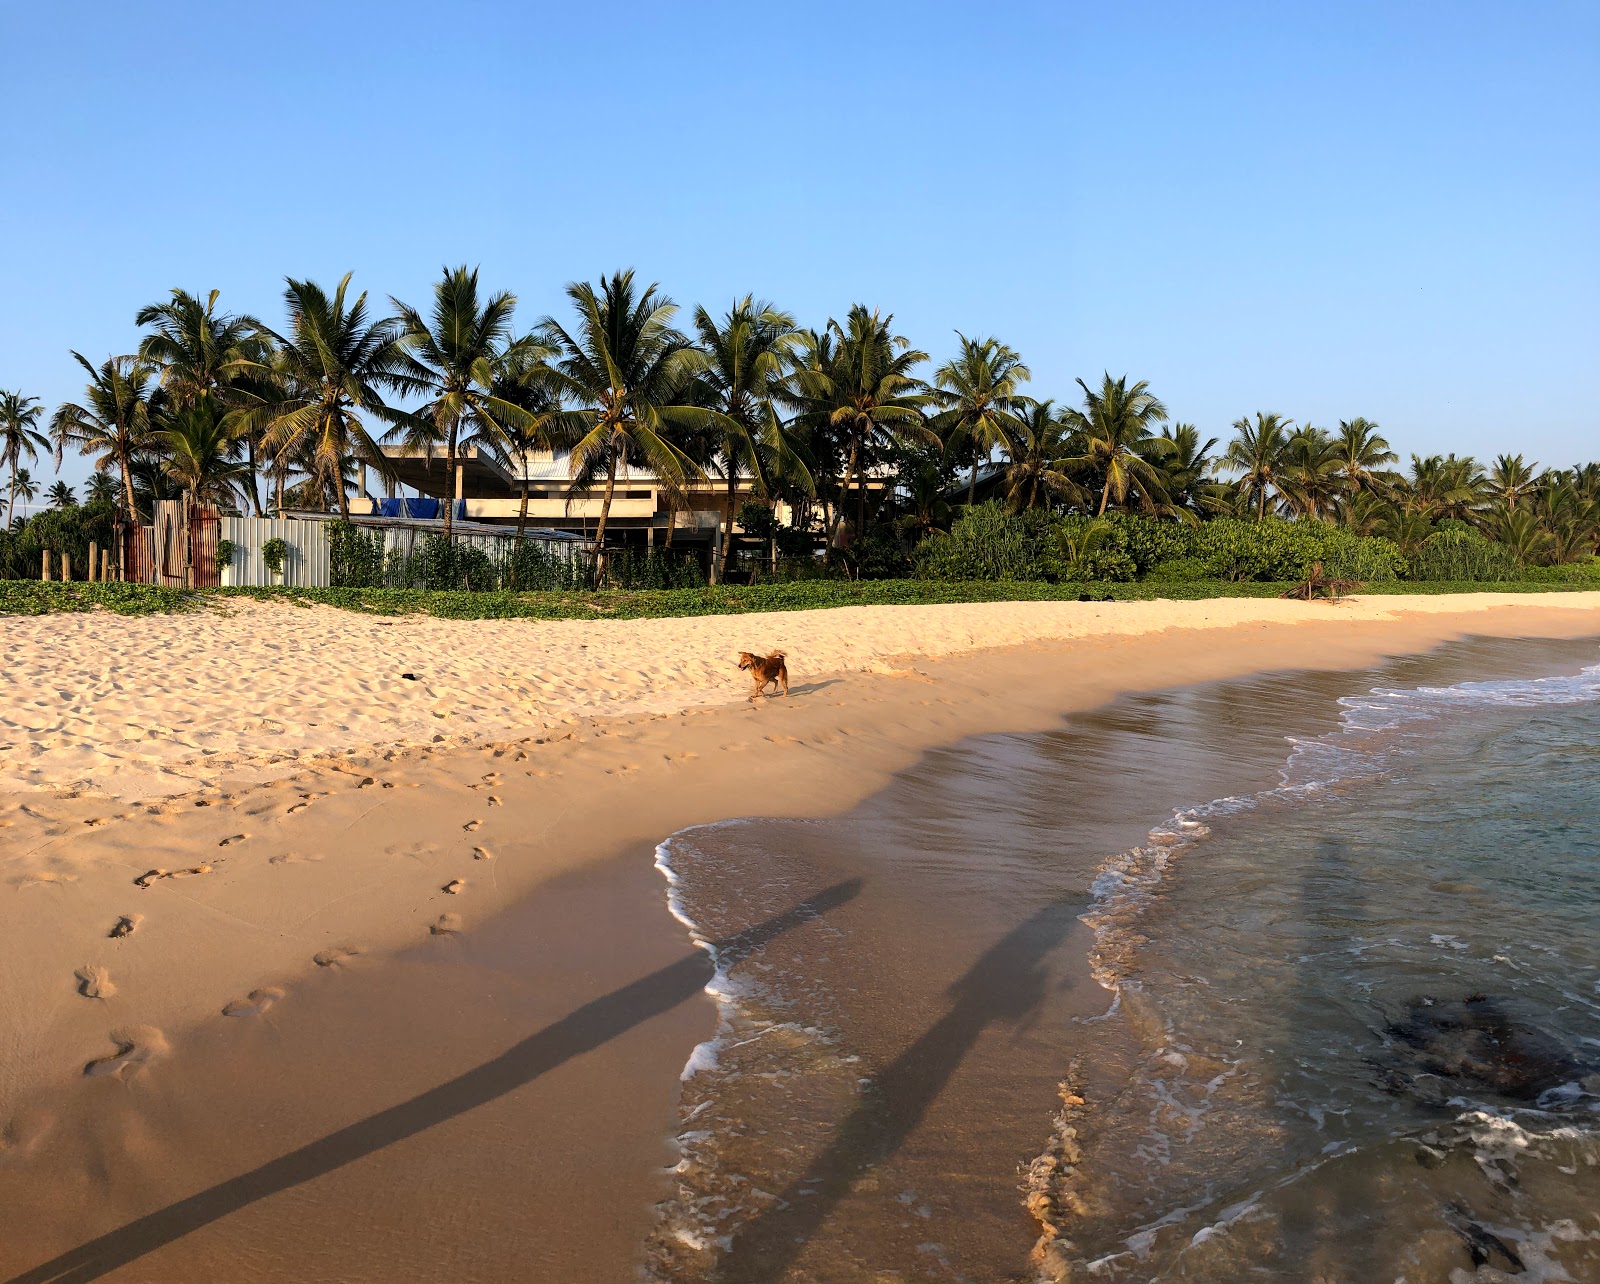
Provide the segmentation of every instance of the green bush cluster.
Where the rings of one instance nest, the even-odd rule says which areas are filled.
[[[1196,524],[1118,514],[1099,519],[1077,514],[1058,516],[1038,511],[1013,514],[992,503],[966,510],[948,532],[935,532],[914,551],[915,576],[932,580],[997,580],[1124,583],[1147,578],[1167,584],[1206,580],[1237,582],[1291,582],[1304,579],[1318,561],[1331,576],[1374,584],[1406,578],[1409,565],[1391,540],[1361,536],[1321,523],[1272,519],[1257,521],[1223,518]]]
[[[1522,566],[1513,550],[1505,545],[1487,538],[1465,522],[1445,521],[1417,547],[1408,560],[1410,578],[1421,580],[1448,580],[1472,582],[1514,581],[1523,578],[1529,569]]]
[[[109,500],[91,500],[83,505],[71,504],[38,512],[28,519],[17,521],[10,530],[0,529],[0,580],[39,580],[42,570],[42,552],[49,550],[55,559],[66,553],[78,577],[86,573],[90,543],[97,543],[102,550],[109,550],[113,544],[115,507]]]

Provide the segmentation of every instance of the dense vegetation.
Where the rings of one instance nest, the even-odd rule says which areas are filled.
[[[1091,601],[1192,600],[1221,597],[1277,598],[1289,585],[1269,582],[1190,581],[1171,585],[1146,582],[1096,584],[992,581],[816,580],[802,582],[710,586],[682,589],[588,592],[430,591],[411,589],[306,588],[234,588],[187,590],[137,584],[27,581],[0,582],[0,616],[110,610],[126,616],[226,608],[236,599],[283,603],[286,607],[320,605],[385,616],[419,614],[458,619],[521,618],[542,619],[653,618],[866,606],[1015,601]],[[1363,590],[1378,593],[1447,593],[1483,590],[1483,584],[1458,582],[1406,584],[1396,581]],[[1585,588],[1585,583],[1528,583],[1494,584],[1493,591],[1503,593],[1558,591]]]
[[[1329,430],[1263,411],[1237,419],[1225,447],[1170,414],[1146,384],[1107,375],[1068,408],[1028,394],[1029,367],[1006,343],[957,334],[953,354],[939,365],[895,331],[892,317],[859,305],[815,330],[749,295],[718,316],[701,307],[681,330],[672,300],[627,272],[567,287],[568,314],[517,329],[513,294],[480,292],[477,270],[446,269],[424,309],[391,298],[381,310],[342,280],[330,291],[308,280],[287,279],[281,329],[182,290],[137,312],[134,351],[95,362],[73,352],[88,379],[83,399],[52,411],[22,393],[0,393],[0,463],[9,511],[0,539],[0,576],[37,576],[41,551],[67,552],[77,566],[118,520],[147,519],[153,499],[184,496],[237,512],[297,506],[347,513],[355,467],[389,468],[380,445],[398,442],[441,460],[441,489],[463,447],[476,444],[517,469],[533,451],[562,451],[570,462],[570,490],[601,497],[595,548],[604,548],[619,468],[648,466],[678,502],[689,479],[715,478],[742,519],[744,562],[729,540],[716,578],[829,577],[1131,582],[1270,581],[1302,575],[1312,559],[1361,582],[1554,579],[1586,575],[1600,541],[1600,463],[1545,470],[1509,453],[1487,465],[1454,454],[1411,457],[1405,469],[1376,424],[1356,416]],[[587,572],[526,554],[497,562],[454,546],[448,510],[440,542],[415,566],[381,565],[347,533],[336,579],[347,586],[536,590],[614,585],[675,588],[698,576],[670,558],[598,557]],[[23,519],[39,488],[28,467],[44,449],[89,455],[97,469],[81,506],[63,482],[50,487],[47,508]],[[793,518],[780,528],[771,519],[777,500]]]

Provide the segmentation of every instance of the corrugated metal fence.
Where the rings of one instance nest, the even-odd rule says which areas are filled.
[[[331,583],[330,544],[325,521],[296,518],[269,519],[221,516],[219,536],[234,545],[231,563],[222,573],[221,582],[224,586],[327,586]],[[429,535],[442,533],[442,523],[436,528],[357,521],[356,526],[367,535],[377,531],[383,534],[386,556],[398,548],[408,560],[417,545]],[[515,534],[509,530],[505,535],[458,531],[454,537],[457,545],[479,547],[494,558],[515,542]],[[271,539],[281,539],[287,547],[281,578],[271,575],[260,550]],[[540,542],[568,557],[577,556],[581,546],[578,541],[545,539],[530,533],[524,539]]]

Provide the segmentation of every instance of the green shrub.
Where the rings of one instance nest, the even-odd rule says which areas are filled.
[[[215,549],[215,565],[219,576],[232,564],[236,546],[233,541],[226,539],[220,539]]]
[[[264,564],[269,572],[275,576],[283,571],[289,548],[288,544],[282,538],[273,538],[265,541],[261,547],[261,554]]]
[[[1409,579],[1422,581],[1489,582],[1518,580],[1524,578],[1524,569],[1511,548],[1488,539],[1465,523],[1448,522],[1422,542],[1409,561]]]
[[[917,579],[952,581],[1037,581],[1061,578],[1062,560],[1055,520],[1050,514],[1034,511],[1010,515],[998,503],[990,502],[965,509],[948,532],[934,532],[915,549],[912,569]]]
[[[338,520],[324,524],[330,546],[330,579],[333,587],[381,588],[385,582],[385,562],[384,535],[379,531],[365,532],[348,521]]]

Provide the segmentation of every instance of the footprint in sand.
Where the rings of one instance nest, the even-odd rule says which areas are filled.
[[[306,801],[302,801],[290,806],[287,810],[286,814],[295,814],[308,808],[310,804]]]
[[[18,883],[19,888],[34,886],[57,886],[76,881],[76,875],[43,871],[37,871],[24,876]]]
[[[627,776],[636,773],[640,768],[638,763],[624,762],[613,768],[606,768],[606,774]]]
[[[494,860],[494,854],[487,849],[481,846],[475,846],[473,849],[475,860],[486,861]]]
[[[321,855],[301,855],[297,853],[282,853],[269,857],[268,864],[273,865],[282,865],[292,863],[299,863],[318,862],[322,860]]]
[[[78,994],[94,999],[109,999],[115,995],[116,989],[106,968],[96,965],[87,965],[76,970],[75,975],[79,983]]]
[[[246,834],[236,834],[221,839],[217,846],[222,847],[230,846],[243,841],[250,836]]]
[[[112,939],[119,939],[131,935],[137,928],[142,921],[143,915],[135,913],[127,915],[120,916],[107,936]]]
[[[104,826],[111,823],[113,817],[98,817],[87,819],[83,821],[84,826],[90,828],[96,828]]]
[[[175,879],[208,874],[214,872],[211,864],[202,864],[195,867],[172,871],[160,868],[152,869],[134,880],[135,885],[143,889],[148,889],[153,883],[166,879]]]
[[[336,946],[318,952],[313,957],[313,961],[317,966],[325,968],[344,965],[348,960],[359,955],[360,951],[354,947]]]
[[[232,1001],[222,1009],[222,1015],[233,1017],[245,1017],[262,1015],[284,997],[284,991],[276,987],[268,986],[252,991],[245,999]]]
[[[486,800],[488,807],[498,807],[503,805],[500,797],[496,795],[489,795]]]
[[[457,895],[461,893],[465,885],[464,880],[460,879],[453,879],[441,888],[444,893],[453,895]]]
[[[473,832],[480,828],[482,821],[475,819],[464,824],[462,828],[464,832]]]
[[[699,754],[693,751],[679,751],[664,753],[664,757],[667,762],[675,765],[694,760],[698,758]]]
[[[458,915],[446,913],[440,915],[429,927],[429,934],[434,935],[449,935],[461,933],[462,928],[462,920]]]
[[[136,1073],[142,1066],[167,1055],[171,1051],[162,1031],[152,1026],[131,1026],[110,1031],[108,1037],[118,1050],[113,1055],[90,1061],[84,1068],[84,1075],[92,1077],[118,1075],[126,1069],[129,1075]]]

